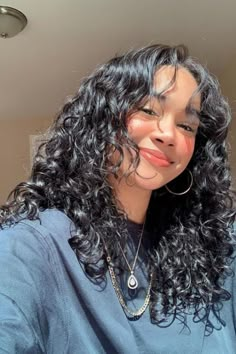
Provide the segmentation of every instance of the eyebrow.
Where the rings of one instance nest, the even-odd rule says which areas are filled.
[[[200,121],[201,115],[200,111],[194,107],[190,105],[188,105],[185,110],[186,114],[189,115],[193,116],[199,121]]]
[[[185,112],[188,117],[190,116],[194,117],[199,123],[201,117],[201,113],[198,109],[194,107],[189,103],[186,107],[185,110]],[[153,97],[158,100],[159,104],[161,102],[165,103],[167,96],[160,92],[161,93],[155,92],[154,91],[151,97]]]

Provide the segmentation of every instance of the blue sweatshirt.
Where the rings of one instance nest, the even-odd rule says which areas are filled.
[[[73,224],[67,216],[56,210],[48,210],[40,213],[40,221],[24,220],[15,225],[0,231],[0,353],[13,353],[84,354],[104,353],[135,354],[141,353],[160,354],[236,354],[236,282],[235,277],[226,278],[224,287],[233,295],[229,301],[225,301],[219,313],[209,315],[213,330],[211,334],[206,330],[206,322],[196,320],[190,311],[176,318],[168,318],[161,326],[151,323],[148,309],[136,322],[127,318],[118,300],[108,274],[106,284],[93,282],[86,276],[68,242]],[[139,282],[139,292],[134,296],[128,294],[125,282],[121,285],[129,307],[134,309],[142,306],[145,295],[145,291],[148,285],[144,263],[139,260],[137,266],[136,275]],[[183,315],[187,325],[183,325]]]

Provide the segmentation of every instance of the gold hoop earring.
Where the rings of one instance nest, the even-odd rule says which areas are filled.
[[[169,193],[173,194],[174,195],[183,195],[187,193],[188,193],[191,188],[193,184],[193,176],[191,171],[187,169],[185,169],[189,172],[190,178],[190,185],[185,191],[181,192],[173,192],[166,184],[165,187]]]

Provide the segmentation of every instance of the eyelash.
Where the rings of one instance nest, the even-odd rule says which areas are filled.
[[[140,110],[149,115],[154,116],[159,116],[157,113],[150,109],[146,108],[142,107],[144,108],[141,108]]]
[[[195,132],[195,131],[191,126],[184,124],[179,124],[178,126],[182,128],[188,132]]]

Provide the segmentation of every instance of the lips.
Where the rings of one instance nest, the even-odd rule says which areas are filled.
[[[145,148],[140,148],[140,155],[141,155],[147,160],[151,163],[158,166],[163,167],[167,167],[171,165],[172,163],[167,156],[163,153],[159,151],[151,149]]]

